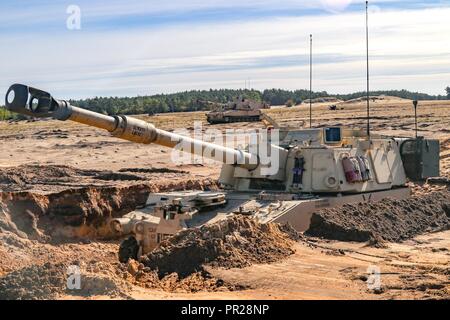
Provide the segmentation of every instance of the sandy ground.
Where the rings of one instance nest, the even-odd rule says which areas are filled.
[[[170,149],[154,145],[139,145],[113,138],[106,132],[74,123],[54,121],[37,121],[12,123],[0,122],[0,166],[4,167],[25,164],[63,164],[86,169],[109,169],[113,170],[132,167],[178,167],[169,160]],[[440,140],[442,144],[442,172],[447,175],[450,169],[450,101],[421,101],[418,109],[419,135]],[[399,100],[378,101],[372,104],[371,112],[372,118],[371,122],[374,132],[388,135],[414,137],[414,114],[411,101]],[[365,129],[366,123],[365,105],[360,103],[341,103],[337,107],[344,110],[332,111],[328,110],[328,104],[314,104],[313,119],[313,127],[329,125],[347,125]],[[201,112],[194,113],[164,114],[151,117],[139,116],[165,130],[184,129],[192,129],[195,121],[201,121],[205,130],[212,128],[221,130],[264,127],[261,123],[252,123],[251,127],[242,123],[212,126],[207,124],[205,115]],[[308,119],[308,106],[298,106],[291,108],[276,108],[267,112],[270,116],[281,123],[294,123],[300,119]],[[184,167],[195,176],[204,176],[217,175],[221,165],[218,163],[200,167]]]
[[[137,299],[295,299],[440,299],[450,297],[449,263],[450,259],[450,231],[429,235],[425,235],[401,244],[391,244],[385,249],[369,248],[362,244],[318,241],[312,247],[302,242],[295,246],[296,253],[284,261],[271,264],[255,265],[242,269],[220,270],[211,270],[212,274],[224,280],[250,287],[245,290],[232,292],[183,294],[137,289],[131,296]],[[377,294],[367,288],[368,267],[378,267],[381,273],[382,293]]]
[[[450,258],[450,231],[433,234],[425,234],[405,243],[397,244],[388,244],[386,248],[371,248],[361,244],[316,240],[312,243],[299,242],[295,247],[296,253],[283,261],[229,270],[214,269],[209,271],[215,276],[246,288],[236,291],[187,293],[146,289],[135,286],[129,295],[137,299],[307,299],[404,299],[449,298],[450,286],[449,270]],[[141,175],[146,181],[127,180],[122,177],[99,178],[98,173],[87,175],[75,172],[70,179],[60,180],[31,179],[20,190],[48,196],[73,188],[102,187],[121,188],[145,184],[164,190],[177,186],[185,187],[187,182],[217,179],[221,164],[213,163],[189,165],[178,165],[172,162],[170,149],[154,145],[144,146],[118,140],[99,130],[76,124],[53,121],[36,121],[32,122],[0,122],[0,167],[4,170],[18,166],[68,166],[84,170]],[[0,275],[5,275],[27,265],[41,264],[50,260],[66,262],[72,259],[105,261],[113,263],[118,242],[93,241],[52,244],[42,244],[33,239],[31,244],[24,244],[25,249],[13,253],[13,247],[0,244]],[[441,140],[441,175],[450,178],[450,102],[434,102],[419,102],[419,134],[429,138],[435,138]],[[372,129],[378,133],[399,136],[413,136],[414,121],[412,102],[404,100],[388,100],[372,103]],[[330,111],[327,104],[314,104],[313,126],[344,125],[365,126],[365,108],[363,103],[344,103],[338,105],[338,111]],[[183,128],[193,129],[194,121],[202,121],[205,129],[249,128],[248,123],[209,126],[203,113],[187,113],[174,115],[140,116],[159,127],[168,130]],[[275,108],[269,111],[270,116],[281,122],[292,123],[301,119],[307,119],[307,106],[298,106],[291,108]],[[377,294],[367,288],[367,268],[374,265],[380,268],[383,290]],[[417,185],[416,192],[427,192],[435,187],[425,185]],[[134,169],[169,169],[168,172],[147,171],[141,173]],[[262,124],[256,123],[250,127],[262,128]],[[62,296],[67,299],[79,299],[75,296]],[[109,298],[102,296],[95,296],[90,299]]]

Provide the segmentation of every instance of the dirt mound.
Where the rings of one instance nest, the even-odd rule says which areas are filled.
[[[22,192],[0,193],[0,231],[10,231],[21,237],[45,242],[56,236],[63,236],[62,227],[77,227],[88,226],[97,229],[106,223],[108,218],[120,216],[133,210],[138,206],[145,203],[151,188],[145,185],[136,185],[128,187],[118,188],[114,187],[108,188],[87,188],[75,189],[48,195],[41,195],[28,192]]]
[[[70,242],[62,244],[53,244],[45,243],[20,237],[13,233],[7,232],[0,232],[0,276],[19,269],[33,265],[42,265],[50,259],[52,263],[68,263],[75,261],[86,264],[91,264],[98,261],[105,261],[111,263],[117,263],[117,257],[118,245],[116,241],[102,242],[98,242],[82,239],[80,240],[74,239]]]
[[[406,99],[398,97],[392,96],[380,95],[378,96],[370,96],[369,99],[371,102],[386,101],[392,102],[411,101],[408,99]],[[344,104],[353,104],[357,103],[366,102],[367,101],[367,97],[363,96],[365,97],[361,97],[345,101]]]
[[[143,258],[143,264],[153,270],[157,270],[160,277],[176,272],[181,277],[185,277],[197,272],[202,272],[204,265],[226,268],[241,268],[257,263],[266,263],[278,261],[294,253],[293,243],[299,236],[290,226],[271,223],[267,224],[261,224],[252,219],[238,216],[202,227],[198,229],[183,231],[165,241],[159,248]]]
[[[199,180],[187,179],[178,180],[172,179],[166,180],[151,178],[145,183],[138,183],[140,178],[134,174],[110,172],[91,170],[80,170],[66,166],[21,166],[17,167],[0,169],[0,190],[16,190],[0,192],[0,231],[7,231],[12,232],[21,237],[46,242],[52,239],[73,238],[81,237],[98,238],[110,236],[109,229],[104,228],[109,218],[121,216],[132,211],[137,207],[145,204],[149,193],[170,190],[212,190],[218,187],[212,179]],[[63,187],[64,191],[46,192],[22,191],[34,187],[35,183]],[[104,180],[134,181],[130,184],[116,183],[106,186]],[[87,186],[80,185],[80,180],[84,177],[89,177],[83,181]]]
[[[446,230],[450,229],[450,192],[439,192],[403,200],[386,199],[379,202],[373,203],[347,204],[338,208],[325,209],[313,214],[310,227],[306,234],[312,236],[321,237],[334,240],[363,242],[370,241],[376,243],[379,239],[391,242],[399,242],[423,233]]]
[[[62,264],[58,264],[54,265],[49,263],[39,266],[35,265],[16,271],[10,273],[4,277],[0,278],[0,299],[5,300],[26,300],[49,299],[54,299],[64,291],[65,281],[65,276],[64,271],[66,266]]]
[[[153,270],[134,260],[129,260],[127,264],[122,264],[121,267],[122,277],[132,284],[138,286],[145,288],[160,290],[168,292],[193,292],[206,291],[210,292],[221,291],[232,291],[242,289],[242,287],[234,284],[226,283],[222,280],[214,278],[207,271],[196,272],[183,278],[176,273],[169,274],[160,278],[157,271]]]
[[[44,239],[45,237],[38,227],[38,217],[43,214],[48,203],[47,199],[43,196],[23,193],[14,194],[14,196],[3,193],[0,193],[0,231],[10,231],[23,238],[38,239]]]
[[[77,267],[77,264],[57,263],[46,263],[42,265],[33,265],[10,273],[0,279],[0,299],[5,300],[38,300],[55,299],[62,295],[85,296],[90,296],[107,295],[113,297],[127,297],[127,293],[130,289],[130,285],[124,280],[117,275],[115,267],[109,264],[103,263],[97,263],[87,266],[78,267],[80,276],[79,288],[68,288],[70,268]]]
[[[450,179],[443,177],[441,178],[435,178],[429,179],[425,182],[409,182],[408,187],[412,190],[412,194],[417,197],[424,196],[434,192],[450,192]]]

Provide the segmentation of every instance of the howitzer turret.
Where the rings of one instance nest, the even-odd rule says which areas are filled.
[[[158,245],[164,238],[184,229],[194,228],[236,214],[250,215],[261,222],[288,222],[300,232],[309,229],[312,213],[318,209],[336,206],[352,202],[376,201],[388,197],[401,199],[410,196],[410,190],[406,186],[407,178],[414,180],[417,176],[414,171],[421,170],[420,179],[439,175],[439,142],[422,138],[413,139],[388,137],[372,134],[369,138],[364,131],[352,128],[332,127],[309,129],[279,128],[273,129],[271,139],[257,139],[256,149],[249,147],[246,151],[230,148],[158,129],[151,124],[135,118],[123,116],[108,116],[73,106],[67,101],[54,99],[49,93],[22,85],[15,84],[7,91],[6,106],[11,111],[34,117],[49,117],[63,121],[70,120],[110,131],[113,136],[134,142],[148,144],[153,143],[172,148],[183,146],[180,150],[223,162],[219,181],[223,189],[222,193],[212,193],[197,191],[182,193],[150,194],[145,207],[128,214],[121,219],[111,221],[111,228],[115,234],[132,236],[121,245],[121,260],[126,260],[130,257],[138,258]]]

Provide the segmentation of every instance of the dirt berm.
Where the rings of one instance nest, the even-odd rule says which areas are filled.
[[[294,253],[293,244],[300,236],[291,226],[272,223],[261,224],[252,219],[240,216],[232,218],[199,228],[183,231],[165,241],[159,248],[143,258],[143,265],[157,271],[160,277],[176,272],[181,277],[185,277],[197,272],[202,271],[204,266],[228,268],[241,268],[253,264],[274,262],[284,258]]]
[[[436,232],[450,229],[450,192],[437,192],[426,195],[403,200],[386,199],[379,202],[373,203],[347,204],[338,208],[325,209],[313,214],[310,227],[306,235],[325,238],[333,240],[362,242],[382,240],[392,242],[398,242],[412,238],[417,235],[427,232]]]
[[[76,266],[76,264],[59,263],[51,263],[49,262],[42,265],[33,265],[10,273],[0,279],[0,300],[32,300],[55,299],[64,294],[76,296],[86,296],[107,295],[113,297],[122,297],[126,299],[130,286],[126,281],[117,276],[117,271],[113,265],[106,263],[98,262],[92,263],[86,266],[79,267],[80,277],[79,287],[73,281],[74,287],[69,289],[67,285],[70,281],[67,272]]]
[[[45,242],[57,242],[65,239],[84,238],[104,238],[109,236],[108,219],[112,217],[119,217],[144,204],[150,192],[185,190],[208,190],[216,188],[216,184],[212,179],[200,180],[193,180],[178,173],[169,174],[179,175],[178,180],[162,177],[168,169],[124,169],[118,172],[91,170],[83,170],[65,166],[19,166],[21,167],[0,168],[0,232],[9,231],[14,233],[23,238]],[[141,172],[141,178],[123,172],[128,170]],[[142,182],[143,177],[148,180]],[[134,179],[131,183],[128,179]]]

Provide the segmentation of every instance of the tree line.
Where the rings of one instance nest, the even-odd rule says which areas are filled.
[[[98,97],[91,99],[75,100],[70,102],[74,105],[94,111],[106,114],[148,114],[172,112],[207,111],[212,107],[205,101],[221,103],[226,103],[237,97],[243,97],[270,104],[271,105],[284,105],[290,101],[295,104],[299,104],[310,98],[310,90],[298,90],[268,89],[263,91],[253,90],[241,90],[223,89],[215,90],[212,89],[208,90],[194,90],[171,94],[161,94],[149,96],[127,97],[123,98],[115,97],[106,98]],[[386,95],[415,100],[437,100],[450,99],[450,91],[448,96],[440,95],[432,95],[404,90],[392,90],[390,91],[376,91],[369,93],[372,95]],[[349,94],[342,94],[334,95],[324,91],[311,93],[313,99],[332,96],[344,101],[367,96],[365,92],[360,92]]]
[[[299,104],[310,98],[310,90],[298,90],[268,89],[261,91],[255,90],[211,89],[209,90],[195,90],[169,94],[160,94],[147,96],[127,97],[100,97],[78,100],[70,100],[71,104],[97,112],[110,115],[119,114],[149,114],[173,112],[202,111],[208,111],[212,106],[205,101],[221,103],[226,103],[239,96],[267,103],[271,105],[290,105]],[[450,87],[446,87],[446,91],[447,95],[432,95],[404,90],[374,91],[369,94],[373,96],[386,95],[415,100],[437,100],[450,99]],[[311,93],[313,99],[331,96],[341,100],[350,100],[367,96],[365,92],[359,92],[348,94],[340,94],[334,95],[324,91]],[[24,118],[19,115],[13,114],[4,108],[0,108],[0,120],[13,119],[19,119]]]

